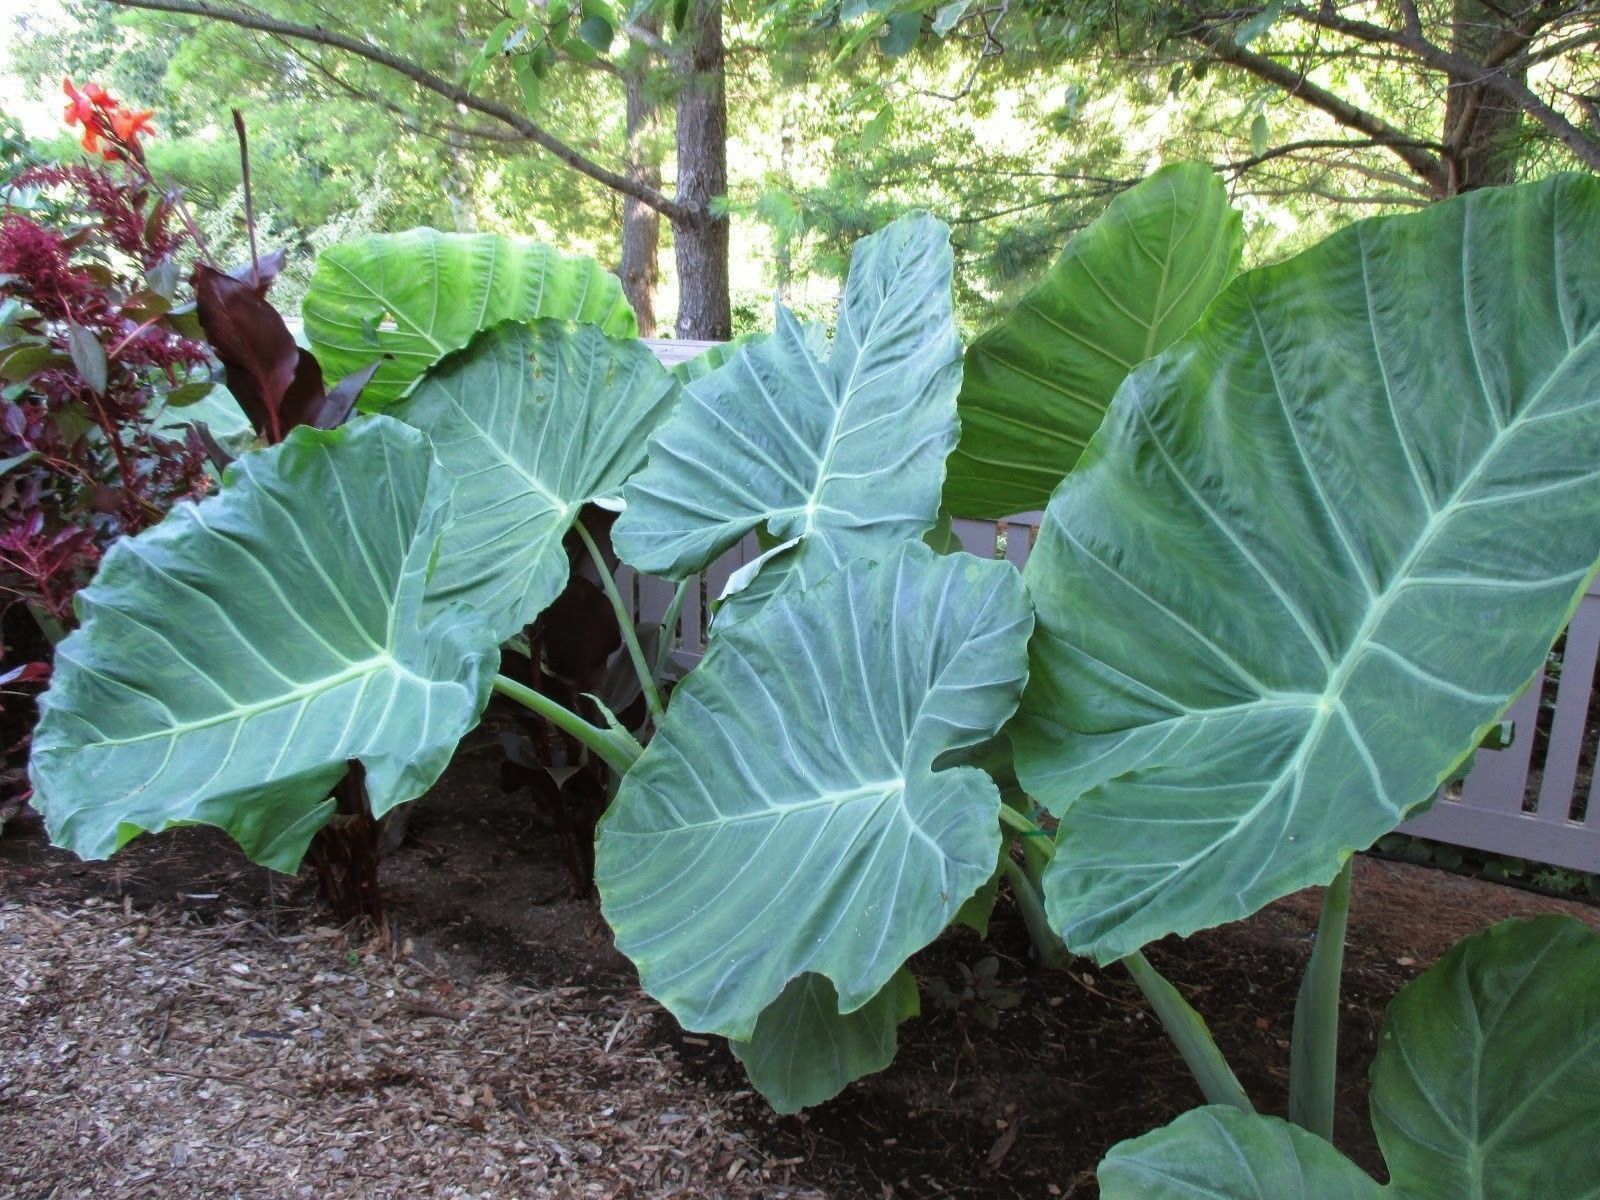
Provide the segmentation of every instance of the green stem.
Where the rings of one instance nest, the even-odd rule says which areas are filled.
[[[1002,800],[1001,821],[1022,835],[1021,840],[1028,876],[1037,886],[1045,868],[1053,856],[1055,847],[1053,837],[1020,811]],[[1014,794],[1003,790],[1002,797]]]
[[[662,632],[656,660],[652,667],[652,677],[658,684],[664,674],[672,652],[678,640],[676,631],[687,594],[691,584],[698,586],[699,579],[696,575],[679,583],[661,625]]]
[[[589,723],[547,696],[502,675],[496,675],[494,689],[548,720],[558,728],[574,737],[599,756],[620,776],[628,771],[644,751],[638,742],[622,730],[600,728]]]
[[[1348,858],[1325,892],[1314,948],[1297,998],[1291,1044],[1289,1120],[1326,1140],[1332,1142],[1336,1096],[1340,990],[1351,885],[1352,858]]]
[[[1139,951],[1121,960],[1144,994],[1195,1077],[1209,1103],[1229,1105],[1249,1114],[1254,1111],[1251,1101],[1213,1039],[1203,1018]],[[1000,813],[1002,823],[1022,834],[1025,852],[1038,855],[1041,865],[1054,857],[1054,841],[1023,813],[1002,802]],[[1028,911],[1029,897],[1038,903],[1038,893],[1027,873],[1005,857],[1001,866],[1011,868],[1007,872],[1036,946],[1041,946]],[[1063,951],[1067,949],[1046,922],[1045,927]],[[1023,887],[1018,887],[1013,871],[1022,878]],[[1043,908],[1039,904],[1039,914],[1042,920]]]
[[[1247,1114],[1254,1111],[1248,1096],[1216,1044],[1203,1018],[1139,951],[1121,960],[1139,986],[1199,1084],[1208,1103],[1232,1106]]]
[[[1002,803],[1000,810],[1000,821],[1022,834],[1026,838],[1037,839],[1048,844],[1048,835],[1032,820],[1023,813],[1008,804]],[[1053,848],[1047,857],[1053,856]]]
[[[1034,884],[1024,869],[1012,859],[1010,852],[1002,852],[1000,866],[1010,884],[1040,963],[1051,969],[1065,969],[1069,964],[1070,956],[1063,942],[1049,924],[1042,901]]]
[[[659,724],[664,712],[662,701],[653,676],[638,639],[633,614],[624,606],[613,576],[596,544],[580,519],[573,525],[593,560],[603,588],[614,610],[631,661],[638,677],[648,710],[654,722]]]

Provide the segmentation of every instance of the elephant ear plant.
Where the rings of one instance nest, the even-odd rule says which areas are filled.
[[[1080,236],[1023,311],[973,346],[963,384],[945,227],[915,213],[858,243],[831,342],[779,312],[777,330],[676,379],[602,327],[536,320],[438,339],[451,353],[384,413],[243,457],[221,490],[108,557],[46,699],[33,775],[54,837],[84,854],[106,854],[140,831],[199,821],[226,827],[257,860],[292,870],[348,762],[363,763],[375,810],[421,795],[496,689],[553,722],[612,769],[616,790],[595,848],[602,907],[646,988],[691,1029],[725,1035],[759,1089],[784,1112],[821,1101],[892,1059],[898,1026],[919,1008],[909,958],[1008,881],[1046,961],[1070,951],[1129,968],[1193,1068],[1211,1106],[1111,1153],[1101,1180],[1107,1196],[1537,1195],[1571,1137],[1531,1096],[1595,1114],[1594,935],[1559,922],[1504,927],[1462,945],[1397,999],[1373,1085],[1375,1119],[1395,1181],[1380,1190],[1328,1145],[1349,858],[1428,803],[1539,666],[1600,556],[1600,181],[1564,177],[1358,224],[1293,260],[1236,277],[1237,221],[1209,173],[1185,167],[1159,173]],[[772,549],[729,585],[704,659],[670,693],[659,687],[660,646],[627,645],[650,711],[638,730],[592,721],[494,670],[500,643],[550,605],[568,576],[562,539],[593,508],[621,509],[614,542],[629,566],[683,581],[753,529]],[[1256,1114],[1198,1015],[1141,955],[1144,944],[1245,917],[1273,899],[1314,883],[1332,885],[1296,1017],[1289,1124]],[[1049,496],[1041,537],[1022,576],[1007,563],[929,549],[941,507],[993,516]],[[416,297],[391,278],[389,316],[404,335]],[[1047,451],[1008,432],[1032,423],[1067,432]],[[633,625],[609,573],[602,575],[625,634]],[[1592,1153],[1574,1189],[1600,1191]]]
[[[1600,183],[1567,177],[1444,203],[1418,216],[1361,222],[1294,260],[1240,277],[1174,348],[1131,374],[1080,462],[1053,495],[1025,574],[1038,616],[1028,689],[1011,731],[1021,785],[1061,822],[1041,882],[1049,920],[1076,952],[1129,964],[1168,1019],[1211,1100],[1245,1111],[1194,1116],[1112,1157],[1104,1184],[1112,1196],[1367,1195],[1377,1190],[1319,1139],[1257,1116],[1193,1014],[1139,955],[1149,941],[1238,919],[1307,884],[1329,884],[1315,950],[1301,990],[1292,1045],[1289,1116],[1323,1140],[1332,1135],[1340,959],[1350,890],[1350,857],[1427,804],[1536,672],[1594,573],[1600,530]],[[1512,926],[1463,945],[1397,1001],[1374,1074],[1373,1113],[1400,1196],[1579,1195],[1600,1191],[1600,1161],[1563,1155],[1564,1139],[1595,1118],[1600,1079],[1588,1050],[1600,1037],[1594,1006],[1563,999],[1592,991],[1593,934]],[[1534,988],[1553,946],[1572,968],[1570,983]],[[1197,1172],[1186,1190],[1161,1172],[1187,1156]]]

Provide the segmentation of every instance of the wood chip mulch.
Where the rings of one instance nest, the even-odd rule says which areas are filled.
[[[90,899],[73,908],[0,901],[0,1195],[39,1200],[73,1197],[320,1197],[708,1198],[790,1200],[823,1196],[804,1184],[804,1163],[772,1158],[751,1142],[732,1108],[742,1097],[708,1090],[686,1077],[656,1030],[671,1020],[634,992],[597,1001],[577,988],[532,990],[489,977],[462,983],[406,954],[349,942],[339,930],[315,928],[277,937],[241,910],[207,926],[189,916]]]

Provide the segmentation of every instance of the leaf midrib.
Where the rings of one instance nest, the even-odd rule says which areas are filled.
[[[418,676],[388,653],[349,663],[344,670],[300,685],[291,690],[252,704],[236,706],[202,719],[165,727],[127,738],[102,739],[92,744],[95,749],[125,746],[163,739],[171,739],[235,721],[243,723],[258,715],[294,704],[306,702],[355,680],[391,671],[410,681],[431,687],[433,683]]]
[[[1361,740],[1342,698],[1344,690],[1397,597],[1408,587],[1410,573],[1451,519],[1465,507],[1463,500],[1494,461],[1507,441],[1529,425],[1549,416],[1538,411],[1549,387],[1590,344],[1600,341],[1600,324],[1570,346],[1519,412],[1498,430],[1470,472],[1456,485],[1446,502],[1431,510],[1429,519],[1368,610],[1339,660],[1331,664],[1324,689],[1316,702],[1313,720],[1288,764],[1263,789],[1260,799],[1233,822],[1230,830],[1178,864],[1162,877],[1166,881],[1179,877],[1223,845],[1235,839],[1266,810],[1287,783],[1301,771],[1313,748],[1319,744],[1330,718],[1337,713],[1345,716],[1353,741]],[[1165,883],[1150,884],[1140,892],[1140,899]],[[1394,800],[1383,793],[1384,804],[1395,810]],[[1486,392],[1487,382],[1480,375],[1477,382]],[[1126,908],[1129,898],[1124,897],[1117,907]],[[1254,879],[1239,888],[1241,896]],[[1269,865],[1264,856],[1259,870]],[[1382,793],[1381,779],[1373,779]]]

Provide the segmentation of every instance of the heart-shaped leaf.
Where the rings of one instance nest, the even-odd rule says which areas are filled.
[[[932,940],[993,873],[999,846],[999,790],[976,767],[943,765],[947,754],[988,739],[1013,710],[1023,679],[1031,617],[1019,575],[1007,564],[959,554],[941,558],[919,543],[908,543],[881,565],[858,560],[813,590],[783,598],[716,638],[704,661],[676,688],[665,719],[601,824],[595,875],[617,945],[638,964],[643,985],[688,1027],[749,1041],[762,1011],[807,971],[832,980],[842,1014],[871,1002],[910,955]]]
[[[1400,991],[1390,1008],[1372,1070],[1370,1105],[1391,1183],[1379,1186],[1322,1139],[1280,1120],[1216,1106],[1197,1110],[1156,1131],[1113,1148],[1098,1171],[1103,1200],[1520,1200],[1536,1197],[1589,1197],[1600,1194],[1600,1158],[1593,1139],[1600,1099],[1600,936],[1573,917],[1547,916],[1528,921],[1509,921],[1457,943],[1439,962]]]
[[[311,836],[331,816],[330,792],[354,758],[365,764],[368,798],[376,815],[419,795],[435,780],[487,701],[498,657],[496,638],[478,616],[459,609],[423,618],[425,577],[447,512],[451,486],[419,433],[384,417],[333,431],[297,428],[282,445],[239,458],[220,493],[199,503],[178,505],[160,525],[111,546],[93,583],[77,597],[83,625],[57,647],[53,684],[41,700],[30,768],[38,806],[56,842],[88,858],[105,857],[139,833],[195,822],[221,826],[257,863],[294,871]]]
[[[950,460],[944,507],[961,516],[998,518],[1043,508],[1062,477],[1074,467],[1128,371],[1165,349],[1186,332],[1237,271],[1241,250],[1241,218],[1230,206],[1222,181],[1203,164],[1183,163],[1168,166],[1118,196],[1099,218],[1073,238],[1047,273],[1006,318],[978,338],[967,351],[960,399],[961,440]]]
[[[790,982],[778,999],[760,1014],[751,1041],[729,1043],[754,1085],[778,1113],[794,1113],[832,1098],[852,1082],[888,1067],[896,1054],[898,1025],[920,1012],[916,981],[904,968],[867,1004],[847,1014],[840,1014],[835,989],[826,977],[808,973]]]
[[[327,375],[335,379],[352,373],[389,354],[362,395],[362,408],[375,410],[395,401],[426,371],[448,353],[465,347],[478,332],[507,320],[558,318],[596,324],[613,336],[635,337],[638,326],[617,278],[588,259],[567,257],[540,243],[492,234],[449,234],[424,227],[398,234],[374,235],[338,244],[322,252],[303,306],[306,334]]]
[[[689,385],[680,408],[652,437],[648,465],[625,490],[627,506],[613,533],[623,560],[639,570],[677,579],[702,568],[752,530],[763,528],[780,547],[727,599],[718,621],[740,620],[779,592],[812,585],[852,558],[882,556],[935,523],[944,461],[956,437],[955,397],[960,377],[959,343],[954,330],[951,295],[952,262],[946,226],[923,213],[902,218],[856,245],[830,355],[821,356],[805,329],[780,305],[774,334],[741,347],[727,364]]]
[[[1533,186],[1479,191],[1413,215],[1360,222],[1293,260],[1241,276],[1182,342],[1130,376],[1083,459],[1054,495],[1025,572],[1039,615],[1029,686],[1012,738],[1024,787],[1062,817],[1058,851],[1044,880],[1050,917],[1075,951],[1112,961],[1157,938],[1243,918],[1274,898],[1332,878],[1350,851],[1367,847],[1427,801],[1525,686],[1578,602],[1600,553],[1600,238],[1600,179],[1561,176]]]
[[[1097,1170],[1101,1200],[1383,1200],[1390,1194],[1323,1139],[1281,1119],[1244,1113],[1232,1107],[1213,1106],[1188,1112],[1164,1128],[1115,1146]]]
[[[1551,915],[1528,921],[1508,921],[1456,944],[1438,963],[1405,987],[1391,1004],[1372,1069],[1371,1106],[1374,1126],[1395,1187],[1408,1200],[1523,1200],[1530,1197],[1600,1196],[1600,1151],[1593,1136],[1600,1117],[1600,935],[1572,917]]]
[[[596,326],[541,320],[530,326],[508,323],[479,336],[467,349],[444,360],[390,413],[428,434],[440,463],[455,482],[454,517],[442,540],[438,566],[429,587],[430,604],[464,603],[483,615],[503,639],[532,621],[560,593],[568,578],[569,559],[562,540],[586,504],[615,497],[644,460],[648,435],[670,411],[680,394],[674,380],[642,343],[609,338]]]

